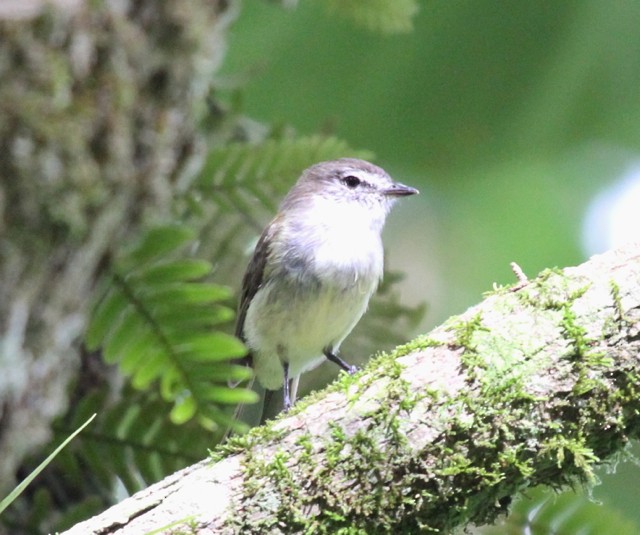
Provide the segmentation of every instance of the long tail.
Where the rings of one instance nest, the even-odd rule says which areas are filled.
[[[259,401],[253,404],[241,404],[236,407],[233,416],[234,420],[241,421],[251,428],[262,425],[268,420],[273,418],[283,411],[283,398],[282,389],[274,391],[264,389],[254,377],[247,386],[259,395]],[[299,375],[290,380],[290,395],[293,404],[296,400],[299,382]],[[230,429],[225,434],[224,441],[233,433]]]
[[[240,421],[244,423],[250,428],[255,427],[261,424],[263,415],[265,402],[268,392],[253,377],[246,386],[257,394],[259,399],[256,403],[250,404],[239,404],[235,409],[232,416],[234,421]],[[225,432],[223,437],[222,442],[226,441],[234,432],[233,428],[229,427]],[[239,385],[239,382],[229,386],[235,387]]]

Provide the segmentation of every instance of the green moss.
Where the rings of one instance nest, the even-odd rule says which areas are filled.
[[[591,282],[582,283],[574,278],[565,275],[563,271],[556,268],[544,271],[525,288],[515,294],[523,304],[544,310],[562,310],[566,303],[575,301],[584,295],[591,286]]]
[[[610,287],[610,290],[614,306],[615,314],[615,319],[620,322],[627,322],[627,320],[624,309],[622,304],[622,300],[620,292],[620,288],[616,281],[612,279],[609,283]]]
[[[434,347],[440,347],[444,345],[444,343],[427,335],[421,335],[407,343],[396,347],[391,354],[392,358],[397,358],[419,351]]]
[[[574,369],[577,374],[578,379],[574,385],[573,392],[578,395],[582,395],[600,387],[602,380],[592,378],[594,368],[609,367],[613,366],[613,359],[600,349],[595,349],[601,345],[602,340],[588,337],[586,329],[577,323],[577,318],[573,308],[573,302],[583,296],[589,285],[580,288],[569,294],[569,298],[561,307],[562,314],[561,326],[564,337],[571,342],[571,350],[567,357],[574,363]],[[612,326],[605,326],[607,332]],[[605,331],[603,337],[607,336]]]
[[[574,309],[574,303],[585,295],[592,285],[590,281],[585,282],[568,277],[560,270],[546,270],[525,290],[517,294],[520,301],[530,307],[534,307],[544,311],[558,311],[561,315],[559,320],[563,335],[570,343],[566,358],[572,361],[578,379],[572,391],[578,395],[584,394],[599,387],[599,381],[592,379],[594,367],[610,367],[614,362],[596,347],[601,345],[602,340],[588,337],[587,329],[579,324]],[[610,321],[604,328],[603,338],[609,332],[616,331],[615,327]],[[616,295],[614,287],[611,292]]]
[[[564,428],[548,426],[535,446],[519,440],[520,436],[531,436],[531,428],[537,426],[532,409],[537,400],[527,392],[519,375],[508,374],[489,380],[483,376],[475,378],[469,387],[448,402],[449,432],[430,444],[428,452],[413,452],[403,431],[398,404],[390,401],[411,396],[401,379],[402,367],[384,358],[378,363],[396,379],[384,387],[379,406],[364,417],[363,426],[351,435],[338,423],[330,423],[328,437],[316,437],[302,433],[289,453],[278,452],[268,460],[255,457],[247,461],[246,476],[260,481],[246,485],[244,503],[238,510],[250,507],[246,518],[259,518],[255,508],[270,506],[269,510],[287,530],[309,533],[334,533],[447,532],[459,523],[492,521],[509,506],[508,496],[531,480],[545,463],[564,469],[569,462],[572,468],[564,478],[576,477],[581,481],[590,481],[597,456],[584,440],[573,437],[576,428],[584,422]],[[238,525],[242,533],[262,533],[277,527],[272,520],[251,523],[247,521]],[[260,492],[267,487],[276,488],[275,496],[261,496]],[[315,451],[324,451],[322,464],[313,463]],[[469,429],[473,429],[474,443],[467,442]],[[410,408],[424,398],[410,400]],[[303,483],[305,493],[296,491]],[[357,493],[349,493],[349,487],[358,489]],[[291,463],[296,464],[295,472],[290,470]],[[434,474],[428,479],[423,479],[426,473]]]
[[[489,365],[485,359],[477,351],[478,333],[487,333],[490,331],[483,325],[481,312],[477,312],[474,316],[469,319],[461,317],[452,318],[449,325],[447,327],[447,331],[453,333],[454,337],[453,341],[449,343],[449,347],[457,347],[465,349],[460,355],[461,364],[466,373],[466,379],[469,384],[475,381],[481,373],[489,369]]]
[[[284,430],[275,431],[274,423],[286,415],[282,414],[277,418],[262,426],[253,428],[247,433],[243,435],[231,435],[226,442],[217,445],[214,449],[210,451],[209,457],[214,464],[230,456],[247,451],[259,444],[265,443],[271,441],[276,441],[285,434]]]
[[[524,378],[527,373],[519,373],[516,366],[496,371],[477,353],[478,331],[488,332],[477,314],[469,321],[460,321],[453,326],[457,344],[465,349],[460,358],[467,371],[468,388],[460,392],[449,406],[457,406],[447,437],[447,443],[440,451],[430,452],[443,462],[432,470],[442,479],[453,478],[458,488],[475,489],[487,500],[487,492],[496,492],[495,505],[482,505],[473,520],[492,519],[508,506],[508,502],[500,499],[511,491],[507,486],[501,488],[503,481],[510,481],[518,488],[535,476],[545,462],[545,456],[552,456],[556,462],[563,454],[571,458],[575,470],[559,477],[567,483],[575,476],[579,481],[592,481],[592,465],[599,460],[583,439],[571,438],[584,421],[553,432],[550,422],[538,422],[533,408],[543,400],[529,393]],[[592,350],[595,341],[588,339],[586,330],[577,324],[571,304],[584,295],[590,284],[568,287],[555,271],[548,271],[542,278],[553,281],[552,289],[543,291],[538,283],[524,293],[526,305],[563,312],[560,318],[565,335],[572,341],[571,356],[576,365],[585,370],[584,378],[579,384],[579,388],[590,386],[587,381],[589,367],[610,365],[610,360],[600,352]],[[452,510],[464,515],[469,504],[458,499],[452,490],[451,501],[455,504]],[[540,445],[534,442],[519,442],[519,436],[531,438],[539,426],[544,450],[540,452]],[[474,444],[459,442],[471,431],[474,437]],[[552,437],[563,437],[561,442],[553,442]],[[476,373],[479,369],[492,371],[492,373]],[[542,438],[548,433],[552,438]],[[510,444],[505,450],[503,444]]]
[[[295,444],[302,449],[303,453],[305,457],[310,457],[313,451],[313,447],[312,438],[309,433],[304,433],[299,436],[296,440]]]
[[[593,450],[585,445],[584,439],[580,438],[570,438],[565,435],[559,435],[550,438],[543,444],[540,451],[540,455],[550,457],[552,461],[556,461],[558,469],[562,469],[567,463],[571,463],[578,471],[581,477],[585,479],[590,483],[595,483],[595,476],[593,470],[593,465],[599,461]]]
[[[513,288],[517,287],[519,283],[515,283],[510,285],[499,285],[494,282],[493,289],[483,292],[482,297],[486,299],[486,298],[494,296],[502,296],[506,295],[511,292]]]
[[[587,355],[591,342],[586,336],[586,329],[576,323],[576,316],[573,310],[570,302],[565,302],[562,307],[563,316],[562,317],[562,327],[565,337],[571,341],[573,346],[573,351],[572,358],[582,358]]]
[[[455,339],[454,345],[470,351],[475,351],[475,346],[473,338],[477,331],[481,330],[487,332],[487,328],[483,326],[481,312],[478,312],[470,319],[457,318],[454,322],[447,330],[454,333]]]

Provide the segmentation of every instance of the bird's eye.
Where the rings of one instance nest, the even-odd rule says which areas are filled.
[[[352,175],[348,175],[342,179],[346,186],[352,189],[356,188],[359,184],[360,186],[361,180],[357,177]]]

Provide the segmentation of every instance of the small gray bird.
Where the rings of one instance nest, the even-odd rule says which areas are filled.
[[[356,369],[338,357],[339,347],[364,313],[383,273],[383,248],[380,235],[389,210],[399,197],[417,194],[418,190],[393,181],[383,169],[363,160],[345,158],[319,163],[305,170],[284,199],[277,214],[262,233],[244,277],[235,333],[244,341],[250,350],[249,360],[259,383],[268,390],[284,389],[284,409],[288,410],[295,399],[299,375],[319,365],[326,358],[352,374]]]

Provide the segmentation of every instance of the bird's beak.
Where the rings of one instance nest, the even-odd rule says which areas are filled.
[[[407,196],[417,194],[420,192],[416,189],[396,182],[389,188],[384,191],[384,194],[390,196]]]

